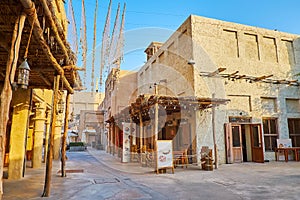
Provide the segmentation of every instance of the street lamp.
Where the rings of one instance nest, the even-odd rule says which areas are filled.
[[[23,89],[27,89],[29,81],[30,68],[27,62],[27,58],[24,59],[24,60],[18,68],[18,75],[17,84]]]

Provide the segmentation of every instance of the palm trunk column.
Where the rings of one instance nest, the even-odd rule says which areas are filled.
[[[43,140],[45,129],[46,115],[45,117],[46,107],[46,103],[44,102],[38,102],[37,104],[36,102],[35,118],[33,119],[34,123],[34,143],[33,150],[32,167],[35,168],[39,168],[41,167],[42,159],[43,144]]]

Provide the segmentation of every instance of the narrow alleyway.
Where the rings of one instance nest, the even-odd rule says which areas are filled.
[[[164,174],[155,174],[151,168],[140,167],[138,163],[121,163],[119,159],[102,151],[91,150],[84,152],[68,152],[67,170],[69,170],[66,178],[61,178],[57,172],[61,164],[57,161],[54,162],[53,174],[51,192],[51,198],[40,198],[43,188],[44,170],[39,170],[27,169],[25,178],[19,181],[4,180],[4,200],[33,199],[94,199],[170,199],[231,199],[297,199],[300,194],[300,181],[299,176],[300,162],[273,162],[262,164],[249,163],[226,165],[221,165],[218,170],[210,171],[203,171],[196,168],[190,167],[186,169],[178,168],[175,169],[175,174],[168,173]]]

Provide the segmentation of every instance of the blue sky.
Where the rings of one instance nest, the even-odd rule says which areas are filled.
[[[118,3],[121,3],[121,12],[123,9],[123,4],[126,3],[125,26],[125,36],[124,59],[120,69],[127,69],[132,70],[137,69],[144,64],[146,57],[143,51],[149,45],[151,41],[159,41],[164,42],[185,20],[191,14],[232,22],[253,26],[297,34],[300,34],[300,0],[253,0],[249,1],[235,0],[154,0],[146,1],[138,0],[112,0],[111,30],[113,25]],[[97,42],[95,73],[95,77],[99,76],[99,70],[101,41],[109,0],[98,0],[98,7],[97,30]],[[85,0],[87,17],[87,29],[89,61],[91,61],[91,55],[93,39],[93,26],[95,6],[95,0]],[[78,32],[80,27],[81,7],[81,0],[73,0],[73,4]],[[91,62],[88,63],[87,80],[87,88],[90,84],[90,74]],[[78,61],[78,66],[82,65],[80,57]]]

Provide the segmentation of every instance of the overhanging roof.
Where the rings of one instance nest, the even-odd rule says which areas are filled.
[[[81,81],[74,65],[76,62],[76,56],[72,51],[66,39],[65,33],[60,23],[58,23],[57,15],[52,7],[55,1],[39,0],[34,2],[34,9],[27,9],[25,8],[33,4],[31,0],[13,0],[9,1],[5,0],[0,2],[0,58],[0,82],[3,82],[5,78],[7,61],[9,57],[9,52],[11,48],[12,37],[17,19],[21,13],[26,12],[27,16],[22,33],[20,48],[17,63],[17,67],[23,62],[23,58],[29,37],[32,24],[34,24],[28,51],[27,61],[31,69],[29,83],[29,87],[35,88],[53,89],[54,76],[58,74],[62,75],[61,87],[70,91],[77,87],[81,87]]]

